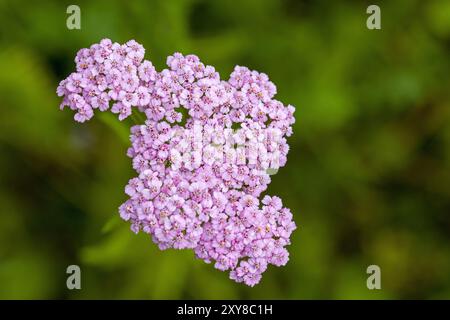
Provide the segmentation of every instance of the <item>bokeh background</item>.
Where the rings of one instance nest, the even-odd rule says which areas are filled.
[[[450,49],[450,1],[323,1],[267,0],[213,1],[199,0],[165,1],[48,1],[0,0],[0,298],[134,299],[195,298],[351,299],[450,298]],[[130,159],[125,156],[131,122],[120,123],[112,114],[103,114],[84,124],[75,123],[69,111],[61,112],[55,91],[57,84],[73,70],[75,52],[106,37],[121,43],[134,38],[147,49],[146,55],[161,71],[168,55],[176,51],[198,54],[205,63],[214,65],[225,79],[237,63],[267,73],[277,86],[279,100],[296,106],[295,134],[289,140],[291,148],[287,165],[274,176],[268,192],[280,196],[293,213],[298,227],[292,238],[291,259],[285,268],[270,267],[257,287],[251,288],[232,282],[227,275],[194,258],[191,251],[160,251],[145,234],[134,235],[118,216],[117,208],[126,198],[123,188],[133,173]],[[66,267],[72,264],[80,265],[82,273],[82,289],[70,291],[66,288]],[[374,2],[381,7],[382,30],[367,30],[366,7]],[[372,264],[380,265],[382,274],[382,290],[368,290],[366,268]],[[71,3],[81,7],[81,30],[68,30],[66,8]]]

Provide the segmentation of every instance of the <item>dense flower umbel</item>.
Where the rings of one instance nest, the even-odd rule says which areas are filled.
[[[110,109],[122,120],[129,116],[134,108],[146,115],[146,123],[131,127],[131,146],[128,151],[138,176],[131,179],[124,190],[130,198],[119,208],[121,218],[131,222],[131,229],[136,233],[141,230],[150,235],[160,248],[193,249],[197,257],[207,262],[214,262],[217,269],[230,271],[230,278],[251,286],[257,284],[269,264],[279,266],[287,264],[289,253],[284,247],[290,243],[290,235],[296,227],[289,209],[283,207],[280,198],[267,196],[259,198],[270,182],[269,169],[277,169],[285,165],[289,148],[285,138],[292,134],[294,108],[273,99],[277,89],[265,74],[237,66],[227,81],[223,81],[213,67],[202,64],[197,56],[177,53],[167,58],[168,69],[157,72],[150,61],[144,60],[144,47],[132,40],[123,45],[104,39],[100,43],[79,51],[75,60],[78,69],[61,82],[57,90],[58,95],[63,97],[62,107],[67,106],[75,112],[75,121],[83,122],[92,118],[95,109],[102,111]]]

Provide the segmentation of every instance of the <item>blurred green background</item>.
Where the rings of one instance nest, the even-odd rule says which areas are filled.
[[[0,1],[0,298],[126,298],[200,298],[349,299],[450,298],[450,1],[327,1],[263,0],[217,1],[195,0],[173,1]],[[73,70],[75,52],[106,37],[121,43],[134,38],[147,49],[146,55],[161,71],[168,55],[176,51],[197,54],[205,63],[214,65],[225,79],[237,63],[267,73],[278,87],[278,99],[296,106],[296,121],[287,165],[274,176],[268,192],[280,196],[293,213],[298,226],[289,249],[292,258],[285,268],[270,267],[259,285],[251,289],[228,279],[228,275],[194,258],[191,251],[160,251],[145,234],[134,235],[118,217],[117,208],[126,198],[123,188],[134,172],[126,155],[130,122],[119,123],[112,114],[103,114],[84,124],[74,123],[72,111],[61,112],[55,91],[57,84]],[[72,264],[80,265],[82,272],[82,290],[66,289],[66,267]],[[381,7],[382,30],[367,30],[366,7],[374,2]],[[382,274],[382,290],[368,290],[366,268],[372,264],[380,265]],[[68,30],[66,8],[71,3],[81,7],[81,30]]]

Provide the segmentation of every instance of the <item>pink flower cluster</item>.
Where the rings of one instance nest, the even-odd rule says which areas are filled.
[[[121,45],[104,38],[100,43],[79,51],[75,60],[78,70],[61,82],[57,90],[58,95],[63,97],[62,107],[67,105],[75,112],[75,121],[83,122],[92,118],[94,109],[105,111],[110,108],[122,120],[129,116],[134,108],[146,115],[145,123],[131,127],[131,146],[128,151],[138,176],[131,179],[124,190],[130,198],[119,208],[121,218],[131,222],[131,229],[136,233],[141,230],[150,235],[159,248],[193,249],[197,257],[207,262],[213,262],[217,269],[230,272],[230,277],[236,281],[252,286],[259,282],[262,274],[270,264],[278,266],[287,264],[289,254],[285,247],[290,243],[290,235],[296,227],[290,210],[282,206],[281,198],[266,196],[259,198],[270,182],[269,170],[284,166],[289,148],[285,138],[292,134],[294,108],[275,100],[276,87],[265,74],[237,66],[227,81],[221,80],[214,68],[203,64],[197,56],[177,53],[167,58],[168,69],[157,72],[150,61],[144,60],[144,48],[133,40]],[[279,136],[276,140],[270,132],[277,132]],[[231,138],[231,143],[226,138],[227,133]],[[274,166],[274,154],[278,161]],[[222,154],[216,150],[225,150]]]

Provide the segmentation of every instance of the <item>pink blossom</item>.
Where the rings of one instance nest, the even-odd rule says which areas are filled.
[[[167,58],[167,69],[157,72],[150,61],[144,59],[145,49],[133,39],[124,44],[113,43],[110,39],[104,39],[99,43],[79,51],[75,57],[76,71],[60,82],[56,92],[62,99],[61,107],[67,106],[75,112],[75,120],[81,123],[92,118],[94,109],[104,112],[111,106],[111,112],[117,114],[121,121],[131,115],[134,108],[146,115],[145,123],[132,126],[130,138],[131,145],[127,153],[138,176],[130,179],[124,191],[129,198],[118,208],[121,218],[129,222],[132,232],[145,231],[161,249],[193,249],[197,258],[213,264],[218,270],[229,271],[231,279],[252,286],[258,284],[268,265],[282,266],[288,262],[289,254],[285,247],[290,244],[290,237],[296,226],[290,209],[284,207],[280,198],[266,195],[260,200],[262,192],[266,190],[271,180],[267,170],[280,168],[286,164],[289,147],[286,138],[291,135],[295,108],[273,99],[277,89],[266,75],[237,65],[227,81],[221,80],[214,67],[203,64],[197,56],[176,53]],[[241,129],[233,131],[236,124]]]

